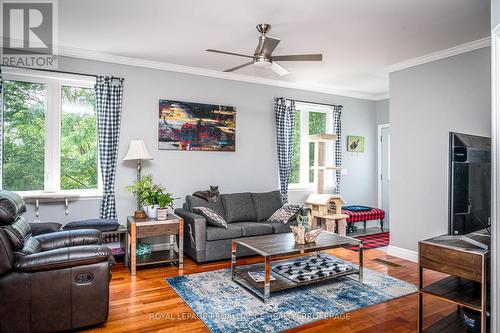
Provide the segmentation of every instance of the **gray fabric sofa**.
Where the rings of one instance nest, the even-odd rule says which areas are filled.
[[[279,191],[264,193],[245,193],[223,194],[214,202],[209,202],[193,196],[187,196],[183,209],[176,209],[175,213],[184,219],[184,252],[198,263],[231,258],[231,239],[277,233],[291,232],[290,225],[276,222],[272,223],[267,221],[274,212],[282,206],[282,199]],[[227,229],[208,225],[206,220],[203,216],[193,213],[193,207],[209,207],[223,216],[229,224]],[[248,250],[238,250],[238,256],[255,254]]]

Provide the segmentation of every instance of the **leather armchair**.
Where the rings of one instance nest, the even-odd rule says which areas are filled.
[[[0,191],[0,332],[42,332],[67,331],[103,323],[107,320],[109,304],[109,284],[111,276],[111,266],[115,263],[110,249],[102,245],[102,237],[99,230],[79,230],[55,232],[33,236],[29,225],[23,216],[26,210],[25,202],[17,194],[6,191]]]

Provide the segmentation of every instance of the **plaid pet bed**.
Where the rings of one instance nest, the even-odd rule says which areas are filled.
[[[350,222],[355,222],[366,221],[371,220],[384,219],[385,215],[385,211],[377,208],[371,208],[370,210],[364,211],[352,211],[344,209],[343,208],[342,213],[349,216],[347,220],[348,224]]]
[[[354,237],[363,241],[363,250],[373,249],[376,248],[385,247],[389,245],[389,232],[385,232],[381,233],[362,236]],[[348,248],[349,250],[356,251],[356,252],[360,249],[356,246],[353,246]]]

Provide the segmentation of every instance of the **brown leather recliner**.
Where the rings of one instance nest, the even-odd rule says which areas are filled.
[[[111,276],[110,269],[114,262],[110,248],[102,245],[102,237],[99,230],[77,230],[56,232],[33,236],[29,225],[22,215],[26,210],[25,203],[19,195],[6,191],[0,191],[0,332],[42,332],[65,331],[103,323],[107,320],[109,304],[109,284]]]

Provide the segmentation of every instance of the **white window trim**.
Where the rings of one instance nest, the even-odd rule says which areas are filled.
[[[97,170],[98,176],[98,189],[60,190],[60,164],[61,158],[60,143],[61,121],[62,111],[61,94],[62,86],[70,86],[86,88],[93,88],[95,83],[95,79],[87,76],[65,74],[53,72],[44,72],[14,68],[6,68],[3,72],[3,80],[19,81],[45,84],[47,88],[45,127],[44,190],[30,191],[15,191],[24,198],[49,198],[70,197],[85,198],[102,197],[103,190],[102,177],[100,171],[100,165],[99,156],[97,156],[98,160]],[[0,188],[3,188],[2,181],[2,176],[0,173]]]
[[[333,133],[333,107],[322,105],[297,102],[295,105],[297,111],[300,111],[300,170],[299,172],[301,183],[289,183],[289,190],[293,191],[312,190],[315,184],[308,182],[309,176],[309,142],[307,139],[309,136],[309,112],[326,113],[326,133]],[[327,143],[327,150],[326,159],[327,163],[333,163],[334,157],[333,143]],[[332,184],[333,180],[333,175],[330,171],[325,174],[325,184]],[[328,186],[324,189],[333,188],[333,186]]]

